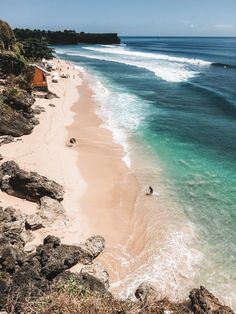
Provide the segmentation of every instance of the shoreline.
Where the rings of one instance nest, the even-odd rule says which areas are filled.
[[[112,132],[102,126],[104,122],[98,115],[96,111],[98,103],[94,98],[94,93],[91,87],[89,79],[83,75],[83,83],[78,87],[80,98],[78,102],[74,104],[72,109],[75,114],[73,124],[68,129],[70,137],[76,137],[76,131],[79,135],[75,149],[78,155],[78,164],[82,176],[87,183],[87,187],[80,200],[82,214],[86,216],[88,224],[88,229],[90,234],[100,234],[106,238],[106,250],[97,260],[107,269],[109,269],[110,278],[116,280],[118,273],[122,272],[122,266],[117,263],[116,257],[122,254],[121,249],[126,246],[129,239],[129,233],[133,228],[133,219],[138,192],[140,189],[137,179],[128,167],[123,159],[125,153],[122,146],[114,141]],[[76,272],[77,268],[75,265],[74,269]]]
[[[18,141],[2,146],[1,151],[5,161],[13,159],[25,170],[34,171],[65,186],[65,194],[62,203],[65,209],[67,221],[59,224],[34,231],[33,245],[38,245],[46,235],[51,234],[60,237],[66,244],[74,244],[84,240],[92,234],[100,234],[105,237],[107,252],[111,251],[118,245],[125,245],[127,238],[127,231],[131,229],[132,221],[131,217],[133,213],[138,190],[138,182],[123,160],[125,154],[122,146],[113,141],[112,132],[102,127],[103,122],[96,112],[97,103],[93,97],[94,93],[90,87],[90,83],[81,70],[76,69],[73,64],[61,59],[54,59],[54,63],[71,76],[66,79],[60,78],[59,83],[53,83],[48,79],[49,90],[60,97],[49,100],[37,97],[33,106],[43,106],[46,110],[38,116],[40,121],[31,134],[23,137]],[[1,200],[0,205],[4,207],[13,206],[23,210],[25,214],[35,214],[37,204],[12,196],[0,191]],[[75,137],[78,143],[73,147],[67,147],[70,137]],[[55,105],[55,107],[49,106],[49,104]]]
[[[22,141],[18,141],[1,147],[1,152],[4,157],[4,161],[13,159],[25,170],[35,171],[65,186],[65,197],[62,203],[66,211],[67,221],[34,232],[34,245],[40,244],[43,238],[49,234],[60,237],[65,244],[76,244],[94,234],[101,234],[106,240],[106,249],[97,259],[108,272],[110,276],[112,294],[121,295],[129,293],[142,281],[153,279],[161,293],[169,291],[172,297],[180,298],[195,284],[190,282],[194,277],[188,277],[180,271],[193,259],[188,257],[184,263],[178,250],[177,246],[182,244],[181,232],[192,233],[191,226],[187,225],[180,229],[171,228],[175,217],[171,216],[172,208],[167,199],[168,194],[164,190],[164,186],[158,186],[161,192],[156,199],[144,197],[143,188],[148,183],[149,177],[144,177],[142,173],[131,172],[124,160],[125,152],[122,145],[114,142],[112,131],[103,127],[104,120],[97,114],[96,109],[99,103],[95,98],[87,73],[77,69],[73,64],[61,59],[56,60],[66,73],[69,66],[70,79],[61,79],[56,85],[49,81],[49,89],[60,97],[49,100],[38,98],[33,106],[44,106],[47,111],[40,114],[40,124],[33,130],[32,134],[22,137]],[[37,204],[11,196],[0,191],[0,206],[6,207],[11,206],[22,209],[26,214],[35,214]],[[136,166],[142,163],[141,153],[132,162]],[[154,161],[151,166],[157,170],[159,176],[163,170]],[[68,143],[71,137],[76,138],[76,145],[68,148]],[[149,224],[150,218],[155,224],[154,230],[149,230]],[[177,263],[173,268],[168,266],[169,259]],[[80,270],[80,265],[75,265],[72,270],[76,272]],[[183,254],[187,254],[188,242],[184,248]],[[174,255],[168,255],[173,249]],[[48,105],[54,103],[55,108]],[[163,183],[158,179],[158,184]],[[153,176],[151,183],[155,181]],[[169,243],[174,247],[168,247]],[[188,280],[189,286],[185,285]]]
[[[79,98],[77,88],[82,82],[79,71],[75,70],[73,66],[62,60],[54,59],[54,63],[62,68],[62,70],[70,75],[70,78],[66,79],[61,78],[58,84],[53,83],[48,79],[49,90],[59,96],[52,99],[48,99],[37,97],[33,107],[38,106],[44,107],[45,111],[38,116],[40,123],[36,126],[31,134],[22,137],[21,140],[5,145],[1,147],[1,153],[4,157],[3,161],[14,160],[25,170],[34,171],[49,178],[49,179],[54,180],[65,187],[65,194],[62,203],[65,209],[67,220],[57,225],[48,227],[34,231],[34,245],[39,244],[46,235],[51,234],[60,237],[64,242],[69,244],[78,243],[78,239],[82,240],[84,231],[86,228],[86,217],[80,213],[80,199],[86,187],[86,183],[81,176],[80,171],[77,165],[77,155],[75,151],[67,147],[67,143],[68,135],[67,128],[73,121],[74,114],[71,110],[72,106]],[[1,202],[0,205],[4,207],[13,206],[23,210],[25,214],[35,214],[36,210],[37,204],[18,198],[8,195],[0,191]],[[55,106],[48,106],[52,104]],[[76,76],[76,79],[72,78]]]

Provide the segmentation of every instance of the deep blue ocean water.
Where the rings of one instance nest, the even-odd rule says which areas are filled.
[[[170,195],[190,222],[194,225],[197,235],[193,246],[203,255],[196,282],[208,284],[216,289],[230,291],[232,299],[236,284],[236,38],[209,38],[143,37],[123,37],[121,46],[86,45],[70,46],[57,46],[56,51],[59,57],[69,60],[75,64],[84,67],[98,80],[97,91],[104,103],[100,111],[109,122],[110,127],[114,129],[115,138],[124,144],[125,149],[129,152],[128,143],[142,146],[143,159],[153,153],[164,167],[166,188],[171,191]],[[132,154],[130,162],[132,168]]]

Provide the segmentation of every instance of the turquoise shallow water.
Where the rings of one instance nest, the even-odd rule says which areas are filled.
[[[171,195],[172,201],[178,203],[184,216],[193,225],[197,235],[190,245],[201,254],[202,258],[195,276],[195,283],[206,284],[220,293],[225,293],[225,299],[234,304],[236,280],[236,87],[236,38],[131,38],[122,38],[122,46],[77,46],[55,47],[59,56],[85,68],[96,77],[100,84],[97,85],[97,93],[103,105],[100,111],[114,132],[115,140],[122,142],[128,154],[126,161],[132,165],[132,152],[141,150],[142,158],[148,159],[150,155],[155,156],[165,169],[165,186]],[[154,168],[149,169],[145,176],[154,177],[158,170]]]

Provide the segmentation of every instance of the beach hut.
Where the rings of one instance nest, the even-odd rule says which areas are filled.
[[[34,75],[33,81],[32,84],[33,87],[42,90],[47,90],[48,88],[46,76],[50,75],[50,71],[49,73],[43,66],[36,65],[33,65],[35,70]]]

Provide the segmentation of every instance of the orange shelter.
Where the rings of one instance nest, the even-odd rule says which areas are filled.
[[[51,74],[45,69],[42,67],[38,65],[34,65],[34,67],[35,71],[33,80],[32,85],[34,87],[38,89],[47,90],[48,87],[47,82],[46,76]]]

